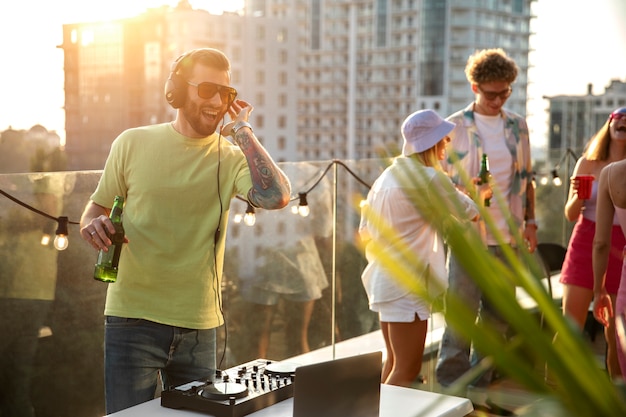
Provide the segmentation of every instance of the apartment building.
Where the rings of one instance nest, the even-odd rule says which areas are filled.
[[[71,169],[102,169],[112,141],[125,129],[146,124],[170,122],[176,114],[164,99],[164,85],[174,60],[187,50],[200,47],[214,47],[224,51],[232,61],[232,85],[239,91],[239,97],[252,103],[255,107],[251,120],[255,127],[255,132],[277,161],[293,160],[296,154],[297,140],[296,98],[297,84],[297,39],[295,22],[267,17],[242,16],[235,14],[213,15],[203,10],[194,10],[187,1],[183,0],[175,8],[165,7],[150,9],[136,17],[108,22],[87,22],[63,25],[63,44],[58,46],[64,50],[66,130],[66,149]]]
[[[532,0],[448,0],[247,0],[246,14],[256,16],[270,16],[298,21],[300,30],[299,100],[298,115],[299,158],[309,160],[340,158],[349,160],[376,157],[383,153],[397,153],[400,145],[399,127],[405,116],[418,109],[433,108],[444,116],[468,104],[474,98],[464,74],[466,60],[476,49],[501,47],[518,62],[520,73],[507,106],[518,113],[525,114],[531,10]]]
[[[576,155],[580,156],[589,140],[606,121],[610,113],[617,108],[626,106],[626,80],[611,80],[603,94],[593,95],[593,86],[589,83],[586,95],[564,95],[544,97],[548,102],[549,121],[548,144],[548,160],[556,164],[560,157],[569,149]]]

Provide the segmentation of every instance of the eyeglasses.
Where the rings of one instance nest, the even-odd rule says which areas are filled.
[[[235,99],[237,95],[237,91],[234,88],[209,82],[204,82],[197,84],[187,81],[188,84],[192,86],[197,88],[197,92],[199,97],[203,99],[210,99],[219,93],[222,102],[232,103]]]
[[[609,118],[609,122],[613,121],[614,120],[619,120],[625,118],[626,118],[626,113],[618,113],[614,112],[613,114],[612,112]]]
[[[481,92],[485,99],[489,100],[490,101],[494,100],[498,97],[503,100],[507,99],[512,93],[512,87],[509,86],[506,90],[503,90],[499,92],[486,91],[482,90],[478,85],[477,89]]]

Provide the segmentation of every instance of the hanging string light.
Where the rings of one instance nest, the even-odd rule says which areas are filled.
[[[69,243],[68,236],[69,232],[68,231],[68,225],[69,221],[68,217],[64,216],[60,216],[58,219],[58,225],[57,229],[55,233],[54,246],[57,250],[61,251],[67,249]]]
[[[31,206],[21,201],[3,190],[0,190],[0,193],[14,202],[40,215],[48,218],[57,222],[58,224],[55,234],[54,245],[56,249],[60,251],[67,249],[69,242],[68,224],[79,224],[79,222],[75,222],[69,221],[68,217],[66,216],[55,217]],[[51,236],[45,232],[40,241],[42,245],[47,246],[49,243]]]
[[[353,172],[346,164],[339,160],[333,160],[323,171],[311,187],[305,191],[299,192],[297,197],[289,199],[291,202],[298,200],[298,205],[292,205],[291,210],[292,214],[297,214],[303,217],[306,217],[310,215],[310,206],[308,205],[307,196],[311,191],[317,187],[333,165],[340,165],[358,181],[364,186],[369,189],[371,186]],[[237,199],[247,202],[248,204],[245,215],[237,214],[233,215],[233,222],[238,224],[244,221],[244,223],[250,226],[254,225],[256,220],[254,213],[255,209],[248,203],[246,199],[240,196],[236,196]],[[248,221],[245,220],[247,215]]]
[[[254,226],[255,222],[256,224],[255,208],[248,202],[244,217],[243,218],[244,223],[249,226]]]
[[[551,172],[552,176],[552,184],[558,187],[562,185],[562,181],[560,177],[559,176],[558,171],[557,169],[553,169]]]
[[[298,214],[303,217],[307,217],[310,213],[310,209],[308,205],[307,198],[307,193],[303,192],[299,192],[299,203],[297,209]]]

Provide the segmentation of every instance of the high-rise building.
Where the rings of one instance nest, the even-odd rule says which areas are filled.
[[[476,49],[501,47],[517,62],[520,72],[507,107],[521,114],[526,114],[527,74],[532,0],[491,1],[435,0],[246,0],[246,14],[257,16],[267,16],[298,20],[300,30],[300,49],[298,114],[299,158],[311,160],[339,158],[348,160],[375,157],[385,148],[394,153],[400,148],[400,124],[407,115],[419,109],[432,108],[444,116],[467,105],[474,98],[464,72],[467,59]]]
[[[548,159],[555,163],[569,150],[575,155],[580,156],[589,140],[607,120],[609,114],[617,108],[626,106],[626,81],[612,80],[601,95],[593,95],[592,84],[588,85],[587,94],[578,96],[570,95],[563,95],[548,97],[543,97],[549,101],[548,109],[549,115],[548,152]]]
[[[66,146],[72,169],[101,169],[113,139],[124,129],[138,125],[171,121],[174,114],[163,98],[163,84],[169,73],[171,64],[182,52],[195,47],[212,46],[224,50],[233,62],[232,85],[255,106],[251,121],[263,143],[278,161],[292,160],[365,159],[398,152],[401,144],[400,124],[407,115],[418,109],[431,108],[445,116],[471,102],[473,95],[464,73],[466,59],[477,49],[501,47],[516,61],[520,72],[506,107],[525,115],[531,10],[532,0],[247,0],[243,14],[212,15],[205,11],[192,9],[187,0],[181,0],[177,7],[151,9],[138,17],[106,23],[81,23],[64,25],[65,80]]]
[[[255,132],[277,161],[292,160],[296,152],[296,135],[297,43],[295,22],[265,17],[243,16],[236,14],[213,15],[203,10],[193,10],[186,0],[182,0],[175,9],[166,6],[148,10],[137,17],[109,22],[90,22],[63,25],[63,43],[59,47],[64,50],[66,131],[66,147],[71,169],[102,169],[113,139],[125,129],[148,124],[169,122],[175,118],[175,110],[168,105],[164,97],[164,85],[174,61],[183,53],[193,48],[214,47],[224,51],[231,60],[232,85],[238,90],[240,98],[251,102],[255,107],[251,117]]]

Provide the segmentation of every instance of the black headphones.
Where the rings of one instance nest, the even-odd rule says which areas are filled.
[[[178,73],[177,73],[182,63],[194,50],[192,50],[180,56],[172,63],[169,76],[166,81],[164,91],[166,100],[175,110],[183,106],[186,100],[187,85],[181,86],[184,82]]]

